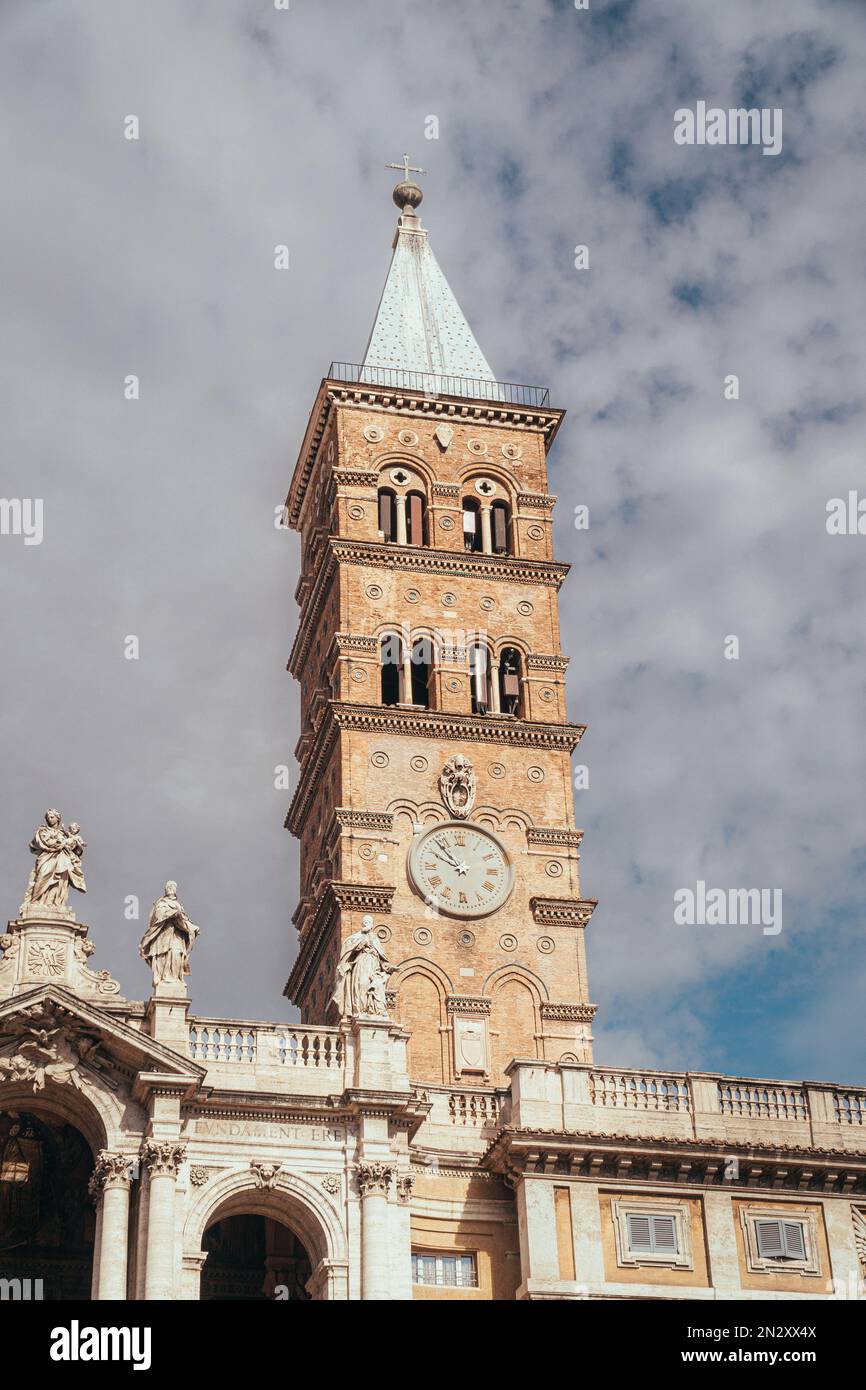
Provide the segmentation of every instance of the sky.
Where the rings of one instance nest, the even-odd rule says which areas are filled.
[[[190,984],[194,1012],[238,1018],[290,1017],[282,991],[294,953],[297,847],[282,825],[290,795],[273,784],[299,738],[298,690],[284,668],[296,623],[297,536],[275,527],[319,381],[331,360],[360,360],[385,280],[395,219],[390,160],[425,166],[423,217],[438,259],[499,379],[545,385],[568,416],[550,455],[557,557],[573,565],[561,602],[571,719],[589,726],[575,760],[587,766],[590,786],[575,793],[584,895],[599,898],[588,939],[597,1057],[604,1064],[866,1082],[864,699],[864,536],[827,534],[827,501],[865,488],[865,7],[856,0],[593,0],[584,12],[568,0],[487,5],[343,0],[148,0],[5,0],[0,7],[0,229],[2,296],[0,497],[43,499],[43,543],[0,534],[0,915],[16,916],[31,864],[27,845],[47,806],[82,824],[88,894],[75,905],[97,947],[90,966],[111,969],[130,998],[147,997],[150,975],[136,951],[150,905],[171,877],[200,934]],[[675,143],[675,111],[697,105],[782,109],[782,149]],[[677,925],[673,895],[697,884],[782,891],[783,927]],[[289,270],[274,269],[274,246],[289,246]],[[124,398],[128,375],[139,377],[139,400]],[[139,139],[124,138],[127,116],[138,117]]]

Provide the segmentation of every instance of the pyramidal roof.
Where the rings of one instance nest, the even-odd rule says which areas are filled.
[[[401,209],[390,267],[361,369],[361,379],[390,385],[389,373],[439,377],[434,387],[452,394],[492,395],[482,384],[496,379],[436,259],[415,209],[421,203],[422,191],[416,184],[405,180],[394,189],[394,200]]]

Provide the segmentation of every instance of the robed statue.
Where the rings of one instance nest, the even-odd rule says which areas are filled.
[[[70,886],[83,893],[87,891],[82,868],[82,858],[86,845],[80,833],[80,826],[74,822],[67,827],[63,825],[59,811],[52,808],[45,812],[43,824],[38,827],[30,844],[29,849],[37,858],[31,873],[21,911],[32,916],[39,907],[67,910]]]
[[[379,1017],[388,1017],[385,989],[388,977],[398,968],[389,964],[381,944],[374,932],[372,916],[362,919],[362,929],[347,937],[337,966],[335,989],[332,998],[339,1010],[341,1017],[364,1015]]]
[[[153,904],[148,925],[140,944],[140,954],[152,967],[154,987],[166,982],[183,985],[185,976],[189,974],[189,955],[199,930],[189,919],[178,899],[176,882],[170,881],[165,884],[165,893]]]

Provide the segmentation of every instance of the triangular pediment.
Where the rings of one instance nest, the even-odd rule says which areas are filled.
[[[12,998],[0,1005],[0,1081],[22,1081],[40,1090],[46,1081],[76,1084],[78,1079],[102,1080],[113,1089],[122,1084],[131,1088],[139,1076],[156,1076],[194,1090],[205,1075],[205,1069],[119,1019],[115,1013],[104,1010],[55,985],[46,985]]]

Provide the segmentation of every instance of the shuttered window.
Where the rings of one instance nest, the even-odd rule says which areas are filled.
[[[421,495],[413,492],[408,495],[408,538],[411,545],[420,547],[424,544],[423,529],[423,501]]]
[[[670,1215],[654,1215],[638,1213],[628,1213],[627,1218],[628,1241],[631,1253],[662,1254],[676,1254],[678,1250],[675,1218]]]
[[[758,1252],[760,1258],[784,1260],[806,1260],[805,1233],[803,1223],[794,1221],[758,1219],[755,1223]]]
[[[508,552],[507,530],[508,514],[504,503],[494,503],[492,511],[493,550],[497,553],[504,554]]]
[[[396,535],[395,497],[390,491],[380,491],[378,499],[379,507],[379,529],[386,541],[392,541]]]

